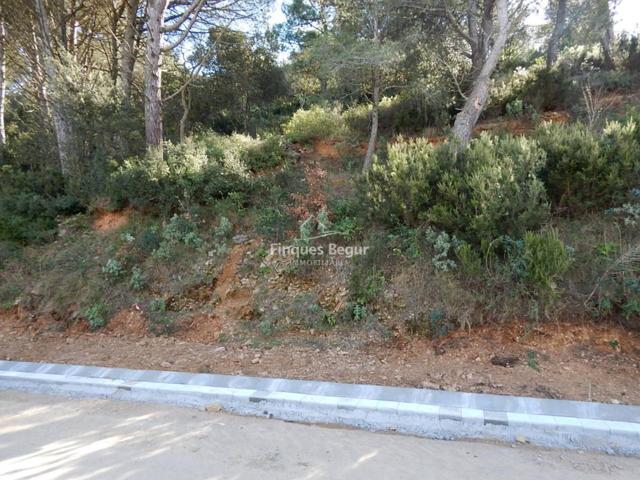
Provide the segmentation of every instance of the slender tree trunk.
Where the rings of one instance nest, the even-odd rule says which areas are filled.
[[[559,44],[565,32],[567,16],[567,0],[558,0],[554,25],[554,27],[548,44],[546,62],[547,69],[551,69],[555,64],[558,58]]]
[[[366,154],[364,159],[362,171],[365,173],[371,168],[374,153],[376,148],[379,124],[379,107],[381,90],[380,81],[381,83],[379,67],[374,67],[373,72],[373,89],[371,125],[370,135]],[[380,44],[380,34],[377,13],[373,13],[372,20],[373,40],[374,44]]]
[[[69,163],[72,157],[71,129],[58,101],[49,102],[55,131],[58,149],[60,168],[63,175],[69,174]],[[45,84],[50,85],[56,80],[57,70],[54,59],[48,22],[48,16],[45,9],[44,0],[34,0],[35,9],[40,31],[40,40],[42,55],[43,56]]]
[[[126,0],[125,25],[121,49],[121,54],[120,77],[122,92],[126,103],[130,100],[133,78],[133,72],[135,64],[135,46],[136,34],[138,30],[137,23],[137,13],[139,5],[139,0]]]
[[[181,103],[183,111],[179,124],[179,136],[180,142],[184,142],[186,138],[186,125],[191,105],[191,95],[189,90],[186,86],[181,92]]]
[[[612,70],[615,68],[615,63],[613,51],[613,44],[615,40],[614,25],[608,0],[601,0],[603,4],[602,9],[604,18],[603,19],[604,23],[601,38],[605,68]]]
[[[371,128],[367,151],[365,157],[363,165],[363,173],[366,173],[371,167],[374,153],[376,147],[379,124],[379,116],[380,90],[380,82],[377,70],[374,74],[373,99],[373,102],[371,124]]]
[[[453,129],[453,134],[459,144],[457,148],[464,148],[469,144],[476,124],[489,98],[491,77],[496,67],[507,40],[509,24],[507,8],[507,0],[496,0],[498,24],[498,31],[492,49],[487,58],[478,76],[474,82],[471,94],[468,97],[462,110],[456,117]]]
[[[5,118],[6,84],[6,65],[5,60],[6,38],[6,33],[3,13],[0,9],[0,161],[1,163],[3,154],[1,149],[5,147],[6,143]]]
[[[149,35],[146,52],[144,74],[145,127],[146,143],[149,149],[161,149],[163,140],[162,99],[161,95],[162,55],[162,29],[164,21],[164,14],[169,0],[149,0],[147,7],[147,26]]]

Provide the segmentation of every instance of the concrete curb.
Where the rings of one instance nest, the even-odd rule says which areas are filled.
[[[238,414],[264,416],[306,423],[342,424],[374,431],[392,431],[439,439],[486,439],[513,442],[520,437],[533,444],[546,447],[572,448],[640,456],[640,407],[582,402],[364,385],[352,385],[323,382],[109,368],[69,365],[0,361],[0,389],[12,389],[45,394],[58,394],[88,398],[104,398],[157,403],[204,408],[213,404],[224,410]]]

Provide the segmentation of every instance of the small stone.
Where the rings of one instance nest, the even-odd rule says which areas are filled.
[[[218,412],[222,411],[222,406],[218,403],[214,403],[209,405],[208,404],[205,408],[205,411],[208,412]]]
[[[226,351],[226,347],[222,346],[218,346],[220,347],[216,347],[213,351],[215,353],[219,353],[224,352]]]
[[[248,236],[246,235],[241,234],[233,237],[233,242],[238,245],[246,243],[248,240]]]
[[[163,368],[171,368],[172,366],[172,364],[170,362],[164,361],[159,365]]]
[[[260,358],[256,357],[257,358],[252,359],[251,363],[254,364],[259,364],[260,362]]]
[[[523,436],[517,436],[516,438],[516,442],[519,444],[527,444],[528,442],[528,440]]]
[[[621,403],[618,399],[612,399],[609,401],[613,404],[616,404],[617,405]]]

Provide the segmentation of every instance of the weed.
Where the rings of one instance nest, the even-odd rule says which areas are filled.
[[[90,329],[93,331],[100,329],[106,326],[107,322],[108,309],[106,305],[102,302],[98,302],[91,305],[85,312],[85,316],[89,324]]]

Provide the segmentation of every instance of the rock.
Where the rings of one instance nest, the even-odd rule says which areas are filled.
[[[610,403],[615,404],[617,405],[621,403],[620,400],[616,399],[612,399],[611,398]]]
[[[528,440],[523,436],[517,436],[516,438],[516,442],[519,444],[527,444],[528,442]]]
[[[239,235],[234,236],[232,240],[234,244],[240,245],[241,244],[247,243],[248,239],[248,236],[246,235],[241,234]]]
[[[172,364],[170,362],[164,361],[159,365],[163,368],[171,368],[172,366]]]
[[[446,353],[446,350],[441,346],[435,346],[434,349],[434,354],[438,356],[438,355],[442,355]]]
[[[226,347],[222,346],[218,346],[220,347],[216,347],[213,351],[215,353],[219,353],[224,352],[226,351]]]
[[[205,409],[206,412],[211,412],[213,413],[222,411],[222,406],[218,403],[213,403],[211,404],[206,406]]]
[[[519,362],[519,358],[514,355],[507,354],[505,355],[494,355],[490,360],[493,365],[500,366],[507,368],[510,368],[514,366]]]
[[[260,362],[260,358],[256,357],[257,358],[252,359],[251,363],[254,364],[259,364]]]

